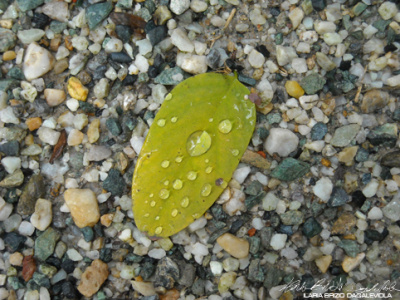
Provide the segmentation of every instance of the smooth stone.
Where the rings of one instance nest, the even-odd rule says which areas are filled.
[[[94,295],[100,288],[107,278],[109,274],[108,265],[99,259],[95,259],[91,264],[84,272],[81,277],[81,280],[77,288],[80,293],[86,297],[90,297]]]
[[[286,157],[292,152],[296,150],[299,142],[299,138],[291,131],[287,129],[279,128],[272,128],[269,135],[264,144],[264,147],[271,156],[275,153],[282,157]]]
[[[389,100],[389,95],[387,92],[375,89],[368,91],[364,96],[362,101],[361,108],[362,112],[367,113],[372,113],[379,109],[380,109],[384,108],[387,104]]]
[[[280,66],[283,66],[287,64],[291,63],[292,59],[297,58],[298,56],[294,48],[292,47],[287,47],[278,45],[277,47],[276,45],[276,53],[277,61]]]
[[[11,140],[11,141],[1,144],[0,145],[0,152],[7,156],[18,156],[19,154],[19,148],[20,150],[19,142],[16,140]]]
[[[24,180],[24,176],[23,172],[19,169],[20,170],[17,170],[13,173],[12,174],[8,174],[1,182],[0,180],[0,187],[7,188],[17,187],[21,185],[22,184]]]
[[[56,89],[46,89],[44,90],[44,94],[47,104],[51,107],[53,107],[58,105],[64,102],[66,98],[66,94],[65,94],[64,90]]]
[[[357,220],[353,213],[349,212],[345,212],[340,215],[333,225],[331,231],[333,235],[342,235],[349,234],[356,224]]]
[[[76,77],[70,77],[68,81],[67,89],[70,96],[75,99],[82,101],[86,101],[87,96],[89,92],[88,88],[85,87],[80,80]]]
[[[287,235],[285,234],[280,234],[278,233],[273,235],[270,242],[270,246],[275,250],[280,250],[284,248],[286,243],[287,237]]]
[[[392,198],[394,199],[386,205],[382,210],[384,216],[394,222],[396,222],[400,220],[400,205],[399,194],[398,194]]]
[[[155,83],[166,85],[176,85],[185,79],[185,74],[186,74],[182,69],[178,67],[173,67],[175,68],[171,68],[163,70],[154,80]]]
[[[87,157],[88,161],[101,161],[108,158],[112,155],[112,152],[110,148],[105,146],[99,145],[93,145],[90,149],[88,153],[87,152]]]
[[[311,238],[317,235],[322,232],[322,227],[319,223],[314,217],[310,217],[304,222],[302,231],[304,235],[308,238]]]
[[[152,296],[157,295],[154,286],[152,282],[136,281],[132,280],[131,282],[133,290],[134,290],[144,296],[146,296],[141,299],[148,297],[150,299],[148,300],[153,300]],[[154,296],[154,300],[158,299],[158,296]]]
[[[15,2],[19,5],[18,6],[22,12],[26,12],[26,11],[35,9],[36,8],[44,3],[44,0],[18,0]]]
[[[111,12],[113,8],[113,4],[111,2],[105,1],[107,2],[97,3],[93,4],[86,8],[86,12],[85,15],[87,22],[88,25],[91,30],[97,27]]]
[[[64,198],[67,205],[71,213],[73,219],[76,225],[80,228],[88,226],[92,227],[99,221],[100,217],[100,213],[96,196],[92,190],[88,189],[69,189],[64,192]]]
[[[29,81],[40,77],[50,71],[54,67],[55,60],[52,54],[47,50],[43,48],[36,43],[31,43],[27,48],[25,55],[23,66],[23,70],[25,78]]]
[[[288,15],[288,16],[292,23],[293,27],[293,29],[295,29],[300,25],[302,20],[303,20],[304,16],[304,12],[303,11],[300,7],[297,7],[290,11],[290,12]]]
[[[68,20],[70,16],[68,7],[68,3],[64,2],[57,1],[53,1],[53,2],[46,3],[42,8],[42,12],[46,15],[52,19],[62,22],[68,22]]]
[[[346,254],[351,257],[356,257],[357,255],[360,251],[360,249],[356,241],[351,240],[347,240],[343,239],[338,244],[338,246],[345,250]]]
[[[45,192],[45,187],[44,180],[42,175],[38,174],[39,175],[32,175],[28,182],[23,188],[17,207],[17,212],[22,215],[30,215],[34,213],[35,207],[36,199],[43,197]]]
[[[7,173],[11,174],[15,171],[21,168],[21,159],[18,157],[13,157],[10,156],[6,157],[1,160],[1,164],[2,164]]]
[[[397,14],[398,10],[396,4],[392,2],[386,1],[387,2],[383,2],[378,9],[378,13],[379,13],[383,20],[388,20],[392,18]]]
[[[248,58],[248,60],[250,64],[253,68],[260,68],[264,65],[265,61],[265,57],[261,53],[254,49],[249,53]]]
[[[41,231],[42,231],[46,230],[51,223],[52,219],[52,203],[48,200],[40,198],[36,201],[35,208],[35,210],[30,219],[31,222],[34,227]]]
[[[106,180],[104,180],[103,184],[103,188],[108,191],[111,192],[112,195],[116,195],[121,196],[123,193],[126,187],[126,185],[125,181],[121,175],[121,173],[116,169],[111,169],[108,174]]]
[[[345,258],[342,263],[342,267],[345,272],[348,273],[357,268],[365,257],[365,253],[360,253],[354,258],[347,256]]]
[[[194,51],[194,46],[193,42],[189,39],[185,31],[181,28],[177,28],[172,32],[171,37],[171,43],[174,45],[181,51],[190,53]]]
[[[349,201],[349,197],[344,189],[338,187],[334,187],[330,198],[328,202],[328,206],[333,207],[337,207],[341,206],[345,204]]]
[[[295,98],[298,99],[305,94],[303,89],[298,82],[289,80],[285,83],[285,87],[286,91],[290,96]]]
[[[39,138],[42,142],[49,144],[53,146],[57,144],[58,141],[61,134],[61,133],[50,128],[42,126],[37,131]]]
[[[80,131],[74,128],[75,129],[72,129],[68,135],[67,142],[68,146],[77,146],[81,144],[83,140],[84,136],[84,134]]]
[[[300,84],[306,93],[306,94],[311,95],[315,94],[323,88],[326,82],[326,80],[322,76],[317,73],[312,73],[301,80]]]
[[[318,122],[312,127],[311,132],[311,139],[314,141],[321,140],[324,138],[328,131],[327,125],[321,122]]]
[[[229,233],[225,233],[217,239],[217,243],[228,253],[234,257],[239,259],[247,257],[249,253],[249,243],[246,239],[239,238]]]
[[[331,195],[333,188],[333,184],[330,179],[326,177],[323,177],[317,181],[313,188],[313,193],[320,199],[324,202],[327,202],[329,199]]]
[[[319,66],[326,71],[330,71],[336,68],[336,64],[325,54],[321,52],[317,52],[316,55],[316,60]]]
[[[45,30],[44,32],[43,30],[34,28],[35,29],[30,29],[18,31],[18,33],[17,35],[19,40],[24,44],[30,44],[30,43],[39,41],[45,34]]]
[[[171,0],[169,5],[170,9],[174,14],[179,15],[183,14],[189,7],[190,5],[190,0]]]
[[[334,134],[330,142],[332,146],[337,147],[346,147],[355,137],[360,130],[360,125],[354,124],[349,124],[351,125],[346,125],[336,129]]]
[[[272,171],[271,176],[277,179],[284,181],[292,181],[298,178],[302,177],[307,173],[308,173],[310,169],[310,165],[302,161],[291,158],[286,158]]]
[[[207,70],[207,60],[206,56],[193,55],[188,53],[179,53],[177,56],[177,65],[185,71],[191,74],[201,74],[206,72]]]
[[[326,256],[322,256],[316,259],[315,262],[317,266],[323,274],[326,273],[332,261],[332,256],[330,255],[324,255]]]
[[[342,151],[338,153],[337,157],[338,157],[339,162],[345,163],[346,166],[350,166],[353,165],[354,161],[354,158],[356,155],[359,147],[357,146],[351,146],[353,147],[348,147],[343,149]]]
[[[40,235],[39,235],[35,241],[35,255],[39,260],[44,261],[53,254],[56,243],[59,239],[60,237],[60,233],[55,230],[51,227],[49,227]]]

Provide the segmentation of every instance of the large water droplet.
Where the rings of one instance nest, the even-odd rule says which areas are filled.
[[[179,163],[182,162],[183,158],[183,156],[178,156],[175,158],[175,162]]]
[[[160,189],[159,196],[161,199],[166,199],[168,198],[170,194],[169,190],[165,189],[162,189],[161,191]]]
[[[210,166],[205,169],[205,173],[210,174],[212,172],[213,168],[213,167]]]
[[[161,127],[164,127],[166,123],[166,120],[164,119],[160,119],[157,121],[157,125]]]
[[[207,152],[211,146],[211,136],[205,131],[197,131],[193,133],[192,133],[187,140],[186,147],[187,145],[187,150],[190,156],[199,156]]]
[[[167,160],[163,160],[165,161],[162,161],[161,166],[164,168],[168,168],[170,164],[171,163]]]
[[[234,156],[238,156],[239,154],[239,150],[237,149],[232,149],[231,152]]]
[[[220,132],[225,134],[229,133],[232,129],[232,123],[228,120],[227,119],[222,121],[219,124],[218,128]]]
[[[177,121],[177,117],[172,117],[171,120],[172,123],[176,123]]]
[[[180,190],[183,186],[183,182],[179,179],[178,179],[174,181],[173,184],[173,188],[177,190]]]
[[[201,190],[201,196],[204,196],[205,197],[210,195],[212,190],[212,188],[211,184],[207,183],[205,184],[204,184]]]
[[[197,177],[197,173],[193,171],[189,171],[187,174],[187,178],[192,181],[196,179]]]
[[[156,203],[155,201],[151,201],[150,204],[151,207],[153,207],[157,204]]]
[[[188,207],[189,203],[190,202],[188,197],[184,197],[181,201],[181,206],[184,208]]]
[[[157,234],[157,235],[162,233],[163,229],[161,226],[159,228],[158,226],[155,230],[155,234]]]
[[[178,213],[178,210],[177,209],[173,209],[171,213],[172,218],[173,217],[176,217]]]
[[[166,101],[168,101],[172,99],[172,94],[170,93],[168,93],[165,98]]]

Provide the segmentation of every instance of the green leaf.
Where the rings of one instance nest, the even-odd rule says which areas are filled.
[[[238,81],[237,77],[213,73],[206,73],[189,78],[178,85],[166,97],[150,128],[138,159],[133,177],[132,192],[134,218],[139,229],[146,232],[151,236],[167,237],[180,231],[202,215],[216,200],[226,187],[243,154],[247,147],[255,127],[256,115],[254,104],[247,99],[248,89]]]

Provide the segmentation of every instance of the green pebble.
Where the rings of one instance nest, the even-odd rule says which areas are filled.
[[[338,244],[338,246],[344,250],[345,250],[346,254],[351,257],[356,257],[360,250],[359,246],[357,242],[352,240],[341,240]]]
[[[50,28],[55,34],[59,34],[63,32],[67,27],[67,23],[62,22],[54,20],[50,23]]]
[[[18,290],[24,288],[24,283],[18,277],[12,276],[10,277],[8,277],[7,280],[8,286],[9,284],[12,289],[17,291]]]
[[[36,8],[44,3],[44,0],[17,0],[16,2],[21,11],[24,12],[35,9]]]
[[[92,228],[88,226],[87,227],[81,228],[81,231],[83,235],[85,241],[88,242],[92,241],[94,237],[94,232]]]
[[[176,85],[185,79],[185,75],[184,71],[181,68],[177,67],[173,67],[175,68],[171,68],[163,70],[154,80],[155,83],[166,85]],[[178,77],[178,73],[182,75],[182,80],[178,80],[174,79],[174,78]]]
[[[60,234],[55,230],[51,227],[50,227],[43,232],[35,241],[35,257],[42,261],[44,261],[53,254],[56,243],[60,237]]]
[[[111,12],[113,8],[113,6],[111,2],[106,1],[106,2],[91,4],[86,10],[86,14],[85,14],[88,25],[91,30],[97,27]]]
[[[119,119],[113,118],[108,118],[106,122],[106,126],[109,131],[112,135],[117,136],[121,134],[122,130],[121,126],[118,120]]]
[[[303,233],[307,238],[311,238],[317,235],[322,231],[322,227],[315,218],[311,217],[304,222],[303,227]]]
[[[360,1],[360,2],[357,3],[352,9],[353,12],[355,16],[358,16],[364,12],[368,6],[364,3]]]
[[[322,76],[317,73],[313,73],[303,78],[300,83],[301,86],[307,94],[311,95],[315,94],[323,88],[326,82],[326,81]]]
[[[50,278],[54,276],[57,272],[58,271],[56,267],[46,264],[42,264],[40,265],[39,266],[39,272],[40,272],[46,276]]]
[[[279,124],[282,120],[282,118],[280,114],[278,113],[274,113],[272,114],[268,114],[267,116],[267,120],[269,124]]]
[[[299,225],[303,223],[304,219],[304,214],[300,211],[289,211],[280,215],[281,220],[284,225]]]
[[[286,158],[272,171],[271,176],[280,180],[285,181],[292,181],[298,178],[302,177],[307,173],[309,172],[310,166],[310,165],[302,161],[297,160],[292,158]]]

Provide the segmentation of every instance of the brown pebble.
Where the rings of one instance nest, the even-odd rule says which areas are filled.
[[[110,214],[105,214],[101,216],[100,220],[102,225],[106,227],[109,227],[111,224],[113,220],[114,216],[114,214],[112,213],[108,213]]]
[[[164,295],[160,295],[160,300],[177,300],[180,296],[180,292],[176,289],[171,289],[173,290],[168,290]]]
[[[350,212],[345,212],[341,215],[340,215],[338,219],[337,219],[332,227],[332,231],[331,231],[333,235],[337,235],[350,234],[351,229],[356,225],[356,217]]]
[[[107,264],[100,260],[96,258],[92,263],[85,271],[82,275],[80,284],[78,286],[78,291],[86,297],[90,297],[96,293],[107,278],[109,274],[109,272]]]
[[[23,258],[22,277],[26,283],[27,282],[32,278],[34,273],[36,270],[36,264],[32,254],[28,256],[26,256]]]
[[[28,118],[25,123],[28,127],[29,131],[33,131],[39,128],[42,124],[42,119],[39,117],[36,117],[32,118]]]
[[[54,38],[50,41],[50,50],[56,52],[57,52],[59,47],[61,44],[61,38],[62,37],[58,36]]]
[[[265,170],[270,168],[270,162],[259,154],[255,152],[248,150],[247,149],[241,159],[241,162],[250,164],[258,168],[263,169]]]

